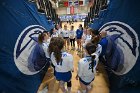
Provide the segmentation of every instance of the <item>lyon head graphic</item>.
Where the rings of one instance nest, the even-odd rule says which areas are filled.
[[[39,34],[43,32],[46,29],[41,26],[37,25],[32,25],[27,27],[21,32],[21,33],[17,39],[14,50],[14,60],[17,67],[22,73],[28,75],[32,75],[37,73],[42,69],[36,70],[34,68],[34,63],[32,61],[35,56],[33,56],[34,51],[36,51],[35,48],[38,43],[37,44],[38,39],[37,39]]]

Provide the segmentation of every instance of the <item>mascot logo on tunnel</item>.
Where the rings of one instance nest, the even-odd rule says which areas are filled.
[[[38,35],[46,29],[39,25],[31,25],[27,27],[21,32],[21,33],[17,39],[14,50],[14,58],[15,64],[21,73],[22,72],[24,74],[28,75],[32,75],[37,73],[41,70],[35,70],[33,65],[35,64],[32,61],[34,57],[33,54],[35,50],[35,47],[38,43],[37,44],[38,40]]]
[[[110,66],[113,72],[118,75],[123,75],[129,72],[134,66],[137,61],[139,54],[139,49],[138,51],[139,45],[139,41],[138,36],[134,29],[129,26],[129,25],[119,21],[111,21],[113,22],[109,22],[103,25],[100,29],[100,31],[107,31],[108,36],[106,37],[110,37],[106,39],[108,39],[107,51],[106,56],[106,60],[107,62]]]

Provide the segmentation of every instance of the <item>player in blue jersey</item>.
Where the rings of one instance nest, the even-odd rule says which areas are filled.
[[[83,33],[83,28],[81,23],[79,26],[79,29],[77,29],[76,34],[77,43],[78,49],[76,50],[80,51],[82,47],[81,41]]]

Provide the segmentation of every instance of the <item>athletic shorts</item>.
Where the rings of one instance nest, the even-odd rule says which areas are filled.
[[[63,37],[64,39],[68,39],[70,37]]]
[[[71,71],[67,72],[56,72],[55,70],[55,74],[56,80],[61,81],[67,82],[71,80],[72,76]]]
[[[77,37],[77,39],[81,39],[83,37]]]
[[[79,81],[83,83],[84,85],[88,85],[95,79],[93,78],[94,79],[90,82],[87,82],[83,81],[79,76]]]

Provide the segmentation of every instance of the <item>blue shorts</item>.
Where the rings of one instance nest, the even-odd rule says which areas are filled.
[[[58,81],[62,81],[66,82],[70,81],[72,76],[71,71],[67,72],[56,72],[55,70],[55,76]]]
[[[84,85],[88,85],[95,79],[93,78],[94,79],[90,82],[87,82],[83,81],[79,76],[79,81],[83,83]]]
[[[77,37],[77,39],[81,39],[83,37]]]

